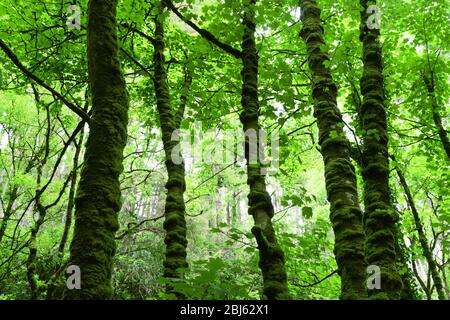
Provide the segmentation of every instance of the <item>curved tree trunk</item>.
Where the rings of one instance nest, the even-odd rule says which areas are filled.
[[[303,27],[300,33],[306,44],[308,61],[313,80],[312,89],[314,104],[314,114],[317,120],[319,131],[319,141],[325,169],[325,180],[328,198],[330,205],[330,216],[335,235],[335,253],[339,274],[341,278],[341,299],[366,299],[366,273],[364,257],[364,235],[362,225],[362,214],[358,199],[355,169],[350,159],[350,144],[343,131],[344,125],[341,114],[337,106],[337,88],[332,78],[330,70],[326,65],[330,60],[327,53],[321,48],[325,43],[323,37],[323,29],[320,18],[320,9],[315,0],[301,0]]]
[[[367,291],[372,299],[399,299],[402,286],[401,278],[396,268],[396,224],[398,217],[391,204],[391,194],[389,186],[389,174],[388,143],[386,115],[384,100],[384,83],[381,50],[378,40],[379,30],[374,26],[369,28],[368,23],[370,14],[366,10],[373,1],[361,0],[360,3],[362,7],[361,15],[360,38],[363,44],[363,61],[364,67],[360,85],[363,98],[359,114],[360,114],[363,132],[362,173],[364,184],[364,202],[365,206],[364,223],[366,238],[365,251],[367,264],[380,267],[381,274],[381,288]]]
[[[122,76],[118,56],[119,49],[116,26],[116,0],[89,0],[87,37],[88,41],[88,50],[89,78],[92,95],[92,116],[90,120],[90,129],[84,159],[84,163],[81,173],[75,200],[75,222],[73,239],[71,244],[69,265],[75,265],[79,267],[81,272],[81,289],[65,290],[64,299],[108,299],[112,297],[111,276],[116,245],[114,236],[119,227],[117,215],[121,207],[121,194],[119,176],[123,170],[123,152],[127,138],[128,110],[128,96],[125,82]]]
[[[242,58],[243,68],[241,73],[243,81],[241,102],[243,109],[240,118],[245,134],[245,155],[247,163],[247,183],[250,189],[248,197],[249,213],[253,218],[255,223],[251,231],[255,237],[258,245],[260,259],[259,264],[262,272],[264,285],[263,294],[265,299],[290,299],[290,294],[287,285],[287,277],[285,266],[284,253],[278,244],[271,220],[274,214],[273,206],[269,195],[266,189],[265,176],[260,159],[262,152],[259,140],[260,128],[258,122],[259,111],[258,90],[258,56],[254,37],[255,29],[254,17],[256,0],[248,0],[244,8],[243,24],[244,28],[242,47]]]
[[[171,136],[179,129],[187,100],[187,95],[192,79],[188,71],[185,69],[185,81],[182,93],[180,97],[180,108],[175,112],[171,105],[170,93],[165,66],[164,47],[165,49],[164,34],[163,15],[164,5],[161,5],[159,13],[155,20],[154,62],[155,71],[154,74],[154,85],[162,135],[162,140],[165,153],[165,164],[168,176],[168,180],[166,184],[167,194],[165,206],[165,220],[163,225],[166,232],[164,241],[166,245],[166,249],[164,265],[164,276],[170,278],[179,278],[182,276],[178,270],[180,268],[187,268],[186,251],[187,244],[184,195],[186,183],[185,182],[185,173],[184,160],[179,152],[179,142]],[[179,298],[184,298],[178,293],[176,293]],[[172,290],[169,285],[168,292]]]

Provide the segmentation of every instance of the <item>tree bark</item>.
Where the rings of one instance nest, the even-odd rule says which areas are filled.
[[[124,79],[121,72],[118,56],[119,47],[116,26],[116,0],[89,0],[87,36],[88,42],[88,63],[89,79],[92,95],[92,116],[90,122],[90,129],[81,173],[75,200],[75,222],[73,239],[71,244],[69,265],[75,265],[79,267],[81,272],[81,289],[65,290],[64,299],[112,299],[111,273],[116,246],[114,236],[119,227],[117,215],[121,207],[121,194],[119,176],[123,170],[123,151],[126,144],[128,117],[128,96]]]
[[[389,173],[388,142],[386,114],[384,102],[384,82],[381,47],[378,41],[379,31],[375,26],[369,28],[368,24],[370,13],[366,12],[368,7],[374,1],[361,0],[360,3],[362,7],[361,14],[360,39],[363,45],[363,73],[360,83],[361,93],[364,98],[359,112],[363,131],[362,172],[364,183],[364,200],[365,210],[363,218],[366,238],[365,247],[366,260],[368,264],[378,266],[381,272],[381,288],[369,290],[368,293],[371,299],[399,299],[402,286],[401,278],[396,267],[396,224],[398,220],[398,216],[392,206],[391,201],[391,192],[389,186]]]
[[[290,299],[290,294],[287,285],[287,277],[284,254],[277,241],[271,220],[274,214],[273,206],[269,195],[266,189],[265,177],[260,158],[262,151],[259,141],[260,128],[258,122],[259,111],[258,90],[258,57],[255,40],[255,25],[254,21],[256,0],[247,0],[244,9],[243,23],[244,29],[242,44],[242,58],[243,68],[241,72],[243,81],[241,102],[243,109],[240,118],[245,135],[245,154],[247,165],[247,183],[250,189],[248,197],[249,213],[254,218],[254,226],[251,230],[257,241],[259,252],[259,266],[262,272],[264,286],[263,291],[264,298],[272,300]]]
[[[159,13],[155,19],[154,64],[155,69],[154,74],[154,84],[157,106],[162,134],[162,138],[165,154],[165,164],[168,176],[168,180],[166,184],[167,194],[165,206],[165,220],[163,226],[166,232],[164,241],[166,245],[166,249],[164,265],[164,276],[168,278],[181,278],[182,276],[178,269],[188,267],[186,249],[187,245],[185,211],[184,193],[186,188],[184,160],[179,152],[179,142],[171,137],[179,128],[183,115],[187,99],[188,90],[192,79],[187,70],[183,88],[183,92],[180,98],[180,108],[176,111],[172,108],[167,76],[165,65],[164,48],[165,49],[163,16],[165,7],[162,3],[159,9]],[[167,291],[172,292],[171,286],[167,286]],[[175,293],[180,298],[184,297],[178,293]],[[174,160],[174,155],[178,158]]]
[[[303,26],[300,35],[305,41],[309,66],[312,72],[312,92],[314,104],[314,114],[317,120],[319,131],[319,142],[324,163],[325,173],[325,180],[328,200],[330,204],[330,216],[335,235],[335,247],[334,251],[338,267],[338,272],[341,278],[341,299],[366,299],[366,273],[364,257],[364,236],[362,224],[362,215],[358,199],[355,169],[350,158],[350,144],[343,131],[344,125],[341,114],[337,106],[337,87],[333,80],[330,69],[326,65],[330,60],[327,52],[320,47],[325,45],[323,34],[323,29],[320,17],[320,9],[315,0],[301,0]]]
[[[16,200],[18,196],[18,192],[19,186],[15,184],[14,184],[9,192],[9,197],[7,206],[3,214],[2,220],[0,226],[0,242],[1,242],[6,231],[7,225],[11,216],[14,212],[13,207]]]

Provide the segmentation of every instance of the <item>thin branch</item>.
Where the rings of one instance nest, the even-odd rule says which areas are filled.
[[[316,282],[306,285],[302,285],[295,283],[291,283],[294,285],[298,287],[300,287],[305,288],[314,286],[321,283],[322,282],[337,273],[338,270],[334,270],[334,271],[330,273],[330,274],[325,277],[321,279],[316,281]]]
[[[177,8],[173,5],[172,1],[168,0],[164,0],[165,5],[179,18],[193,29],[202,36],[202,37],[223,50],[228,53],[234,56],[235,58],[240,59],[242,56],[242,52],[236,49],[229,45],[222,42],[210,32],[206,30],[201,28],[191,21],[182,15]]]
[[[8,57],[19,69],[23,73],[29,78],[52,93],[53,96],[57,98],[61,101],[71,110],[79,116],[85,121],[89,123],[90,119],[89,115],[80,108],[66,99],[58,92],[51,87],[41,79],[34,74],[30,71],[22,64],[18,58],[5,43],[1,38],[0,40],[0,47],[5,53]]]

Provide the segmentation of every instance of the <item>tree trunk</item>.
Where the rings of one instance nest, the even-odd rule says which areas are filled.
[[[72,215],[74,206],[74,202],[76,185],[78,174],[78,168],[79,156],[81,152],[84,134],[84,130],[81,130],[79,140],[75,147],[75,152],[73,160],[73,165],[71,175],[70,187],[69,191],[67,207],[64,228],[60,243],[58,249],[58,251],[61,257],[63,256],[69,232],[71,227],[72,221]]]
[[[420,276],[420,275],[417,269],[416,263],[413,259],[412,261],[412,265],[414,274],[419,283],[420,286],[425,293],[426,294],[427,300],[432,300],[431,294],[432,294],[429,289]]]
[[[430,272],[440,300],[446,300],[445,294],[441,277],[439,275],[438,269],[431,250],[429,246],[427,238],[418,212],[415,205],[414,200],[402,171],[396,166],[396,171],[404,191],[410,208],[413,215],[416,228],[419,237],[419,241],[422,248],[423,254],[427,261]],[[395,161],[395,157],[393,160]]]
[[[258,122],[259,111],[258,90],[258,57],[255,40],[255,25],[254,21],[256,0],[247,0],[244,9],[244,14],[242,23],[244,27],[242,46],[242,58],[243,68],[241,72],[243,81],[241,102],[243,109],[240,118],[245,135],[245,154],[247,165],[247,183],[250,189],[248,197],[249,213],[254,218],[254,226],[251,230],[257,241],[259,252],[259,265],[261,269],[264,283],[263,296],[267,299],[290,299],[290,294],[287,285],[287,277],[285,266],[284,253],[278,244],[271,220],[274,214],[273,206],[269,195],[266,189],[265,176],[260,160],[260,155],[264,152],[260,149],[259,136],[260,128]]]
[[[48,160],[50,151],[51,120],[49,107],[46,105],[46,122],[47,126],[44,140],[43,149],[44,151],[42,157],[38,158],[36,181],[35,200],[34,198],[35,204],[33,211],[36,209],[39,218],[33,224],[30,231],[30,236],[27,244],[28,246],[29,252],[26,263],[28,284],[31,292],[31,300],[37,299],[39,295],[38,281],[38,276],[36,273],[36,268],[35,261],[37,254],[37,236],[46,216],[46,209],[41,202],[41,182],[44,168]],[[35,93],[36,99],[36,103],[39,104],[39,95]]]
[[[441,117],[438,110],[438,105],[435,93],[434,78],[433,72],[431,72],[431,78],[427,77],[424,73],[423,79],[427,88],[429,97],[431,101],[432,106],[432,110],[433,120],[438,131],[439,136],[445,152],[449,161],[450,159],[450,142],[446,131],[443,126]]]
[[[14,184],[11,189],[9,193],[9,197],[7,206],[3,214],[3,215],[0,227],[0,242],[1,242],[6,231],[7,225],[10,218],[14,211],[13,208],[15,202],[18,196],[18,189],[19,189],[18,185]]]
[[[128,96],[125,82],[122,76],[118,56],[119,47],[116,26],[116,0],[89,0],[88,27],[87,26],[89,78],[92,95],[92,116],[90,120],[90,129],[84,159],[84,163],[81,173],[75,200],[75,222],[73,239],[71,244],[69,265],[75,265],[79,267],[81,272],[81,289],[65,290],[64,299],[108,299],[112,298],[111,276],[113,264],[113,258],[116,250],[115,233],[119,227],[117,215],[121,207],[121,194],[119,176],[123,170],[123,152],[127,138],[128,110]]]
[[[184,108],[187,100],[187,92],[183,93],[180,98],[180,109],[176,112],[172,109],[165,65],[164,49],[165,47],[163,17],[164,6],[161,5],[159,13],[155,19],[154,63],[155,70],[154,75],[154,85],[162,135],[162,140],[165,153],[165,163],[168,175],[168,180],[166,184],[167,194],[165,206],[165,220],[163,225],[166,232],[164,241],[166,245],[166,249],[164,265],[164,276],[168,278],[181,278],[178,268],[187,268],[186,251],[187,244],[184,195],[185,189],[185,173],[184,160],[176,149],[179,148],[179,143],[171,137],[179,127],[184,112]],[[185,89],[189,87],[192,78],[186,72],[185,85]],[[171,292],[172,288],[168,286],[166,291]],[[179,298],[184,298],[178,293],[176,293]],[[174,159],[175,153],[178,159]]]
[[[388,143],[386,115],[384,100],[384,84],[381,47],[378,41],[379,30],[374,26],[370,29],[368,24],[370,13],[366,12],[369,5],[369,0],[361,0],[361,15],[360,38],[363,44],[363,73],[360,83],[361,93],[364,97],[359,111],[363,132],[362,173],[364,184],[364,200],[365,210],[363,218],[366,238],[365,248],[366,260],[368,264],[378,266],[381,272],[381,288],[369,290],[369,296],[373,299],[399,299],[402,286],[401,278],[396,268],[396,224],[398,217],[391,204],[391,194],[389,186],[389,174]]]
[[[341,114],[337,106],[337,88],[332,78],[330,70],[326,65],[330,60],[327,52],[321,48],[325,43],[323,37],[323,29],[320,18],[320,10],[315,0],[301,0],[303,27],[299,35],[304,39],[306,46],[309,66],[313,76],[312,92],[314,103],[314,114],[317,120],[319,131],[319,141],[325,169],[325,178],[328,200],[330,204],[330,216],[335,235],[335,247],[334,251],[342,284],[341,289],[341,299],[366,299],[366,273],[364,257],[364,236],[362,224],[362,213],[359,206],[357,190],[355,169],[350,159],[350,144],[343,131],[343,122]]]
[[[36,204],[35,208],[37,208],[38,218],[32,227],[30,232],[30,236],[28,242],[28,246],[29,252],[26,263],[27,269],[27,279],[31,293],[30,300],[36,300],[39,295],[38,281],[38,276],[36,273],[36,268],[35,261],[37,254],[37,235],[44,221],[46,214],[46,210],[40,202],[40,197],[36,197]],[[40,192],[36,189],[36,193]]]
[[[441,251],[442,257],[442,267],[440,268],[441,270],[443,283],[444,285],[444,289],[447,295],[447,299],[450,300],[450,287],[449,289],[446,273],[446,262],[445,251],[443,250]]]

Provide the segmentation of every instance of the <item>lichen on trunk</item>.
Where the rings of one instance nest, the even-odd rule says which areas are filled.
[[[86,148],[75,201],[75,222],[73,239],[71,243],[69,265],[75,265],[79,267],[81,272],[81,289],[67,289],[64,293],[64,299],[107,299],[112,298],[111,276],[116,245],[114,236],[119,226],[117,215],[121,207],[121,194],[119,176],[123,170],[123,151],[126,144],[128,117],[128,96],[125,82],[122,75],[118,55],[119,47],[116,27],[116,0],[89,0],[87,36],[88,42],[88,63],[89,79],[92,96],[92,114]]]
[[[308,62],[312,75],[312,93],[314,104],[314,114],[317,120],[319,131],[319,143],[324,163],[327,196],[330,203],[330,216],[335,236],[335,247],[334,251],[338,267],[338,272],[341,278],[341,299],[366,299],[365,285],[366,281],[366,273],[364,257],[364,235],[362,225],[362,214],[358,199],[355,169],[350,159],[350,144],[343,131],[344,125],[341,114],[337,106],[337,87],[332,78],[331,71],[326,65],[330,60],[327,52],[322,48],[325,44],[323,36],[323,29],[320,17],[320,9],[315,0],[301,0],[303,26],[300,33],[306,45]]]

